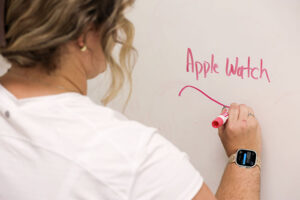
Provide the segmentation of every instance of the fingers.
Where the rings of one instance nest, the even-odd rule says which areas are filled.
[[[254,116],[254,110],[250,107],[248,107],[249,113],[253,114]],[[253,116],[251,117],[255,119],[255,117]]]
[[[232,103],[230,107],[228,113],[229,114],[228,121],[229,124],[235,124],[235,122],[242,121],[255,120],[255,117],[250,115],[249,117],[249,113],[254,114],[254,113],[253,109],[243,104],[239,105],[235,103]],[[223,134],[225,127],[226,129],[226,125],[224,125],[219,128],[219,133]],[[227,110],[226,108],[223,108],[221,114],[224,114]],[[254,119],[249,119],[252,118]]]
[[[221,113],[222,114],[223,114],[228,111],[226,107],[223,107]]]
[[[228,112],[229,114],[228,121],[229,123],[237,121],[239,117],[239,108],[238,104],[235,103],[231,104],[231,105]]]
[[[248,107],[249,113],[253,114],[252,116],[248,116],[249,123],[250,121],[252,124],[256,124],[257,122],[257,120],[255,116],[254,116],[254,112],[252,108]]]
[[[246,105],[242,104],[239,106],[240,113],[239,111],[239,119],[237,120],[243,121],[248,119],[248,115],[250,111],[249,110],[249,109]]]
[[[223,125],[222,126],[218,128],[219,134],[222,134],[223,133],[225,128],[225,124]],[[223,113],[228,112],[228,109],[226,107],[222,107],[224,108],[222,109],[221,114],[225,114]]]

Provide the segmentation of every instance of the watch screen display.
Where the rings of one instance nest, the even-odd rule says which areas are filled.
[[[237,164],[248,167],[251,167],[255,165],[256,159],[256,153],[254,151],[246,150],[239,150],[237,154]]]

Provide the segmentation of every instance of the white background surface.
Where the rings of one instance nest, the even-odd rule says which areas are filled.
[[[262,200],[295,200],[300,199],[299,187],[300,183],[300,146],[300,129],[299,125],[300,101],[300,81],[299,77],[300,69],[299,63],[300,55],[300,0],[228,0],[224,1],[218,0],[138,0],[129,15],[136,27],[136,34],[135,45],[139,53],[139,59],[134,72],[134,92],[126,113],[130,118],[158,128],[162,134],[184,151],[189,154],[192,162],[202,175],[212,190],[216,191],[227,161],[223,148],[216,131],[210,126],[211,122],[222,108],[195,91],[187,88],[182,97],[178,97],[179,90],[186,85],[193,85],[205,91],[210,95],[226,104],[235,102],[248,104],[253,107],[262,127],[263,137]],[[235,77],[227,77],[225,73],[225,65],[227,56],[233,62],[236,57],[240,57],[240,65],[246,65],[248,56],[251,56],[251,65],[258,68],[260,59],[264,59],[264,66],[268,71],[271,82],[269,83],[265,77],[259,80]],[[215,53],[215,59],[219,66],[220,74],[208,74],[206,80],[201,74],[198,82],[195,78],[195,74],[186,72],[186,60],[187,48],[191,48],[196,61],[210,61],[211,55]],[[101,76],[89,82],[89,95],[97,102],[103,92],[102,85],[106,85]],[[111,104],[112,108],[120,109],[123,102],[121,97]]]
[[[299,77],[300,69],[299,61],[300,57],[300,0],[253,0],[244,1],[236,0],[171,0],[139,0],[130,16],[136,27],[136,39],[135,45],[139,52],[139,60],[134,72],[134,93],[127,114],[133,118],[160,129],[161,133],[190,155],[192,162],[204,177],[207,184],[216,191],[227,160],[216,131],[210,126],[211,120],[220,112],[221,107],[213,103],[194,90],[188,88],[181,97],[177,94],[184,85],[193,85],[205,91],[210,95],[226,104],[234,102],[244,103],[253,107],[262,126],[263,138],[262,199],[267,200],[300,199],[299,187],[300,183],[300,129],[299,125],[300,101],[300,81]],[[247,65],[247,56],[251,56],[251,67],[260,67],[260,59],[264,59],[264,66],[268,71],[271,83],[264,76],[261,80],[243,79],[236,77],[227,77],[225,71],[226,57],[232,61],[239,56],[241,65]],[[210,60],[212,54],[215,54],[215,59],[219,66],[220,74],[209,75],[205,80],[202,74],[197,82],[194,74],[186,72],[186,60],[187,48],[191,48],[197,61]]]

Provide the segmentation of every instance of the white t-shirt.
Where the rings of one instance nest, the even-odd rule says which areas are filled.
[[[186,154],[182,152],[158,133],[156,129],[145,126],[135,121],[128,120],[125,116],[104,106],[95,104],[88,97],[75,93],[66,93],[40,97],[28,98],[19,100],[0,84],[0,200],[190,200],[197,194],[203,183],[203,179],[196,169],[191,165]]]

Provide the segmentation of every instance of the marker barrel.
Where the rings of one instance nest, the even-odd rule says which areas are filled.
[[[229,114],[228,116],[228,112],[226,112],[220,115],[214,120],[213,119],[212,126],[214,128],[218,128],[225,124],[227,122]]]

